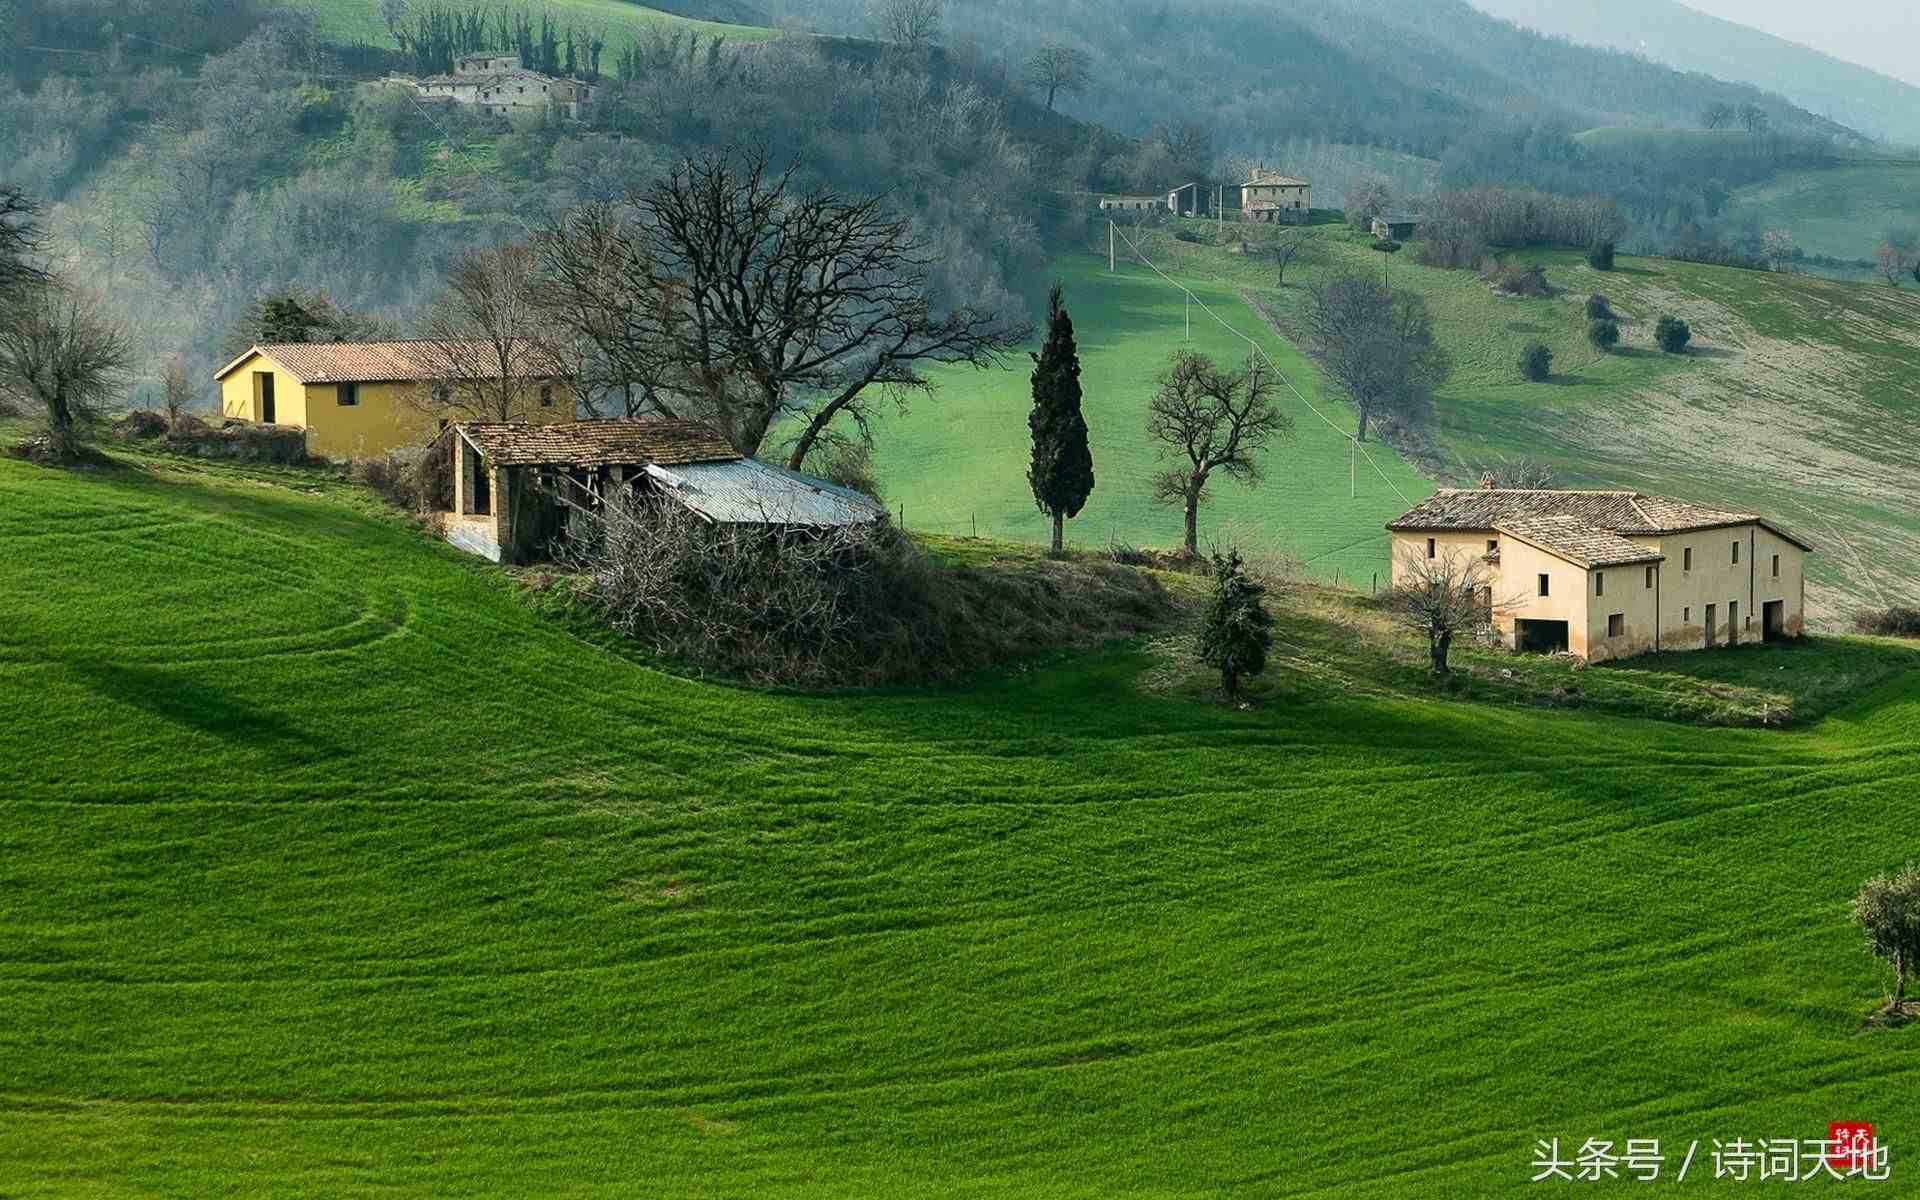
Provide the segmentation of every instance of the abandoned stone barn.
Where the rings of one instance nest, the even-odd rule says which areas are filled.
[[[499,563],[514,564],[536,560],[565,528],[569,512],[577,508],[592,511],[620,491],[637,492],[677,504],[701,520],[719,524],[820,528],[885,521],[886,509],[862,493],[744,456],[704,424],[658,419],[603,419],[552,425],[511,422],[469,422],[450,425],[435,444],[452,457],[453,511],[440,515],[440,527],[451,544]]]
[[[1422,560],[1479,560],[1485,564],[1496,631],[1515,650],[1573,654],[1595,662],[1660,651],[1695,650],[1801,636],[1805,617],[1805,563],[1812,546],[1766,518],[1627,491],[1478,489],[1444,489],[1391,523],[1394,582],[1401,583]]]

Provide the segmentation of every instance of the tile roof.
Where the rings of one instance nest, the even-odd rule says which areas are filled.
[[[1473,488],[1469,489],[1438,489],[1431,498],[1386,525],[1389,531],[1495,530],[1512,523],[1571,517],[1599,532],[1621,536],[1656,536],[1757,523],[1806,550],[1814,549],[1809,543],[1772,521],[1755,514],[1710,508],[1678,500],[1626,491],[1546,490]]]
[[[216,373],[215,379],[223,379],[256,353],[267,356],[304,383],[363,382],[406,382],[432,380],[446,375],[445,363],[450,359],[485,363],[494,353],[491,344],[479,341],[436,342],[427,340],[404,341],[319,343],[282,343],[257,345]],[[564,376],[564,368],[556,359],[535,347],[524,346],[518,366],[528,375]]]
[[[592,420],[545,425],[516,422],[467,422],[452,426],[498,466],[555,465],[573,466],[648,465],[679,466],[698,463],[738,461],[743,458],[727,441],[705,425],[695,422],[640,418]]]
[[[1655,548],[1640,545],[1572,516],[1544,516],[1503,521],[1495,527],[1499,532],[1531,544],[1577,565],[1590,568],[1662,561],[1666,556]]]
[[[1267,172],[1263,170],[1256,170],[1242,186],[1288,186],[1299,187],[1310,186],[1308,181],[1276,172]]]

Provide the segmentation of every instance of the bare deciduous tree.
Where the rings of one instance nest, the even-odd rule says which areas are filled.
[[[1348,190],[1345,200],[1345,211],[1350,227],[1363,230],[1370,228],[1374,219],[1385,213],[1392,202],[1392,187],[1390,181],[1379,175],[1366,175],[1357,180]]]
[[[1155,502],[1182,505],[1184,517],[1183,549],[1188,556],[1198,555],[1197,514],[1211,477],[1217,471],[1251,487],[1260,482],[1259,454],[1273,438],[1291,435],[1292,422],[1271,403],[1275,385],[1272,374],[1257,364],[1244,371],[1221,369],[1203,354],[1180,350],[1160,377],[1158,390],[1150,402],[1146,431],[1160,444],[1160,455],[1173,463],[1152,478]]]
[[[1278,287],[1283,289],[1287,286],[1286,279],[1287,272],[1297,259],[1309,258],[1311,251],[1318,246],[1317,236],[1307,227],[1289,227],[1282,230],[1269,244],[1269,248],[1275,259]]]
[[[925,50],[940,34],[943,14],[943,0],[874,0],[872,18],[877,38],[908,51]]]
[[[91,298],[58,280],[30,288],[8,302],[5,319],[0,321],[0,399],[45,415],[50,453],[56,458],[69,459],[75,455],[86,431],[122,387],[132,358],[132,341],[124,327],[103,314]]]
[[[0,301],[12,298],[49,281],[46,272],[31,260],[42,249],[42,236],[38,225],[39,203],[18,188],[10,185],[0,185]]]
[[[190,409],[194,396],[194,391],[184,360],[176,355],[169,358],[162,367],[161,380],[162,399],[170,430],[178,427],[184,414]]]
[[[1493,598],[1493,574],[1482,557],[1451,551],[1431,559],[1414,552],[1403,557],[1399,579],[1387,595],[1386,606],[1400,625],[1427,638],[1432,672],[1440,675],[1450,673],[1449,655],[1455,639],[1465,636],[1476,636],[1491,629],[1496,615],[1512,612],[1519,604],[1513,599],[1502,601]]]
[[[1876,261],[1877,271],[1890,287],[1899,288],[1907,271],[1909,260],[1907,255],[1890,242],[1883,242],[1877,252]]]
[[[1090,80],[1086,54],[1076,48],[1058,43],[1049,43],[1036,50],[1029,58],[1026,67],[1026,77],[1029,84],[1045,92],[1047,110],[1053,111],[1058,94],[1077,94],[1085,90]]]
[[[908,395],[933,391],[923,369],[933,363],[993,366],[1030,337],[1029,327],[970,304],[937,314],[927,293],[934,256],[905,219],[887,212],[879,199],[850,200],[824,190],[801,195],[792,188],[792,170],[770,175],[764,156],[728,156],[686,162],[637,201],[629,284],[639,298],[673,297],[673,320],[657,330],[686,386],[696,391],[712,422],[742,454],[756,454],[776,419],[791,417],[801,424],[788,461],[797,469],[823,431],[843,415],[864,430],[875,393],[903,402]]]
[[[467,253],[450,270],[445,289],[428,316],[415,351],[432,382],[421,388],[415,402],[432,411],[456,411],[482,420],[508,420],[525,412],[540,389],[554,386],[565,372],[552,350],[552,339],[535,298],[538,287],[532,250],[520,243],[508,243],[495,250]]]
[[[1314,288],[1300,320],[1307,344],[1318,363],[1354,404],[1358,414],[1357,439],[1366,440],[1369,424],[1387,415],[1410,425],[1426,420],[1435,391],[1451,372],[1451,361],[1434,336],[1432,318],[1423,298],[1413,293],[1391,289],[1367,273],[1343,273]]]
[[[1524,457],[1517,459],[1504,459],[1482,468],[1478,481],[1482,487],[1515,490],[1541,490],[1552,488],[1554,473],[1552,467],[1540,460]]]
[[[627,416],[659,415],[679,419],[697,419],[710,415],[697,409],[698,385],[677,364],[673,350],[687,336],[680,325],[688,316],[683,288],[663,286],[649,259],[630,206],[606,201],[589,201],[546,227],[532,242],[540,275],[537,298],[550,326],[565,334],[557,350],[565,357],[583,405],[592,413]]]

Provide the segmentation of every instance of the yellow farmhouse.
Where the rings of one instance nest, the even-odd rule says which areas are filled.
[[[1394,582],[1399,583],[1420,560],[1480,558],[1488,568],[1497,631],[1517,651],[1565,652],[1598,662],[1658,651],[1696,650],[1753,641],[1799,637],[1804,629],[1806,542],[1763,518],[1633,492],[1482,489],[1443,489],[1387,526],[1392,533]]]
[[[400,446],[421,442],[456,418],[453,390],[440,382],[446,362],[478,363],[487,361],[492,349],[478,344],[398,341],[391,342],[267,344],[254,346],[214,375],[222,390],[222,412],[227,418],[305,429],[308,452],[335,458],[375,456]],[[553,376],[532,381],[515,401],[512,419],[542,424],[573,421],[576,415],[573,393],[556,368]]]

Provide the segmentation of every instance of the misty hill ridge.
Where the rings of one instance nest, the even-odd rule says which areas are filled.
[[[1471,0],[1479,10],[1533,30],[1591,45],[1637,53],[1680,70],[1703,72],[1725,80],[1748,83],[1781,92],[1797,104],[1875,137],[1905,141],[1920,140],[1920,87],[1771,34],[1695,10],[1673,0]]]

